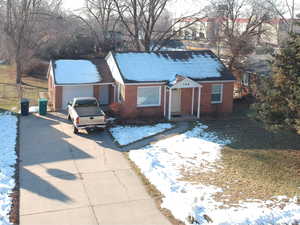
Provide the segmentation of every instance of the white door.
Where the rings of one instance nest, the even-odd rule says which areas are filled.
[[[69,101],[70,101],[77,97],[93,97],[94,95],[94,91],[93,86],[64,86],[63,89],[62,103],[63,109],[66,109]]]
[[[99,102],[100,100],[100,105],[108,105],[109,103],[109,85],[103,85],[101,86],[100,87],[100,95],[99,95],[100,97]]]
[[[180,114],[181,112],[181,89],[172,89],[172,93],[171,110],[172,114]]]

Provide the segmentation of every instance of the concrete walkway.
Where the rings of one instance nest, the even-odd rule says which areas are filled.
[[[160,140],[172,137],[172,136],[180,134],[186,131],[190,128],[190,124],[189,122],[181,121],[176,124],[176,127],[165,132],[157,135],[146,138],[136,142],[128,145],[121,148],[121,151],[128,151],[137,150],[142,148],[151,143],[154,143]]]
[[[151,225],[171,224],[158,210],[155,203],[148,194],[139,178],[131,168],[128,161],[114,144],[107,132],[96,132],[89,134],[73,135],[71,126],[65,119],[65,114],[53,113],[46,117],[30,116],[21,118],[20,131],[20,193],[20,225],[50,224],[57,225],[123,224]]]

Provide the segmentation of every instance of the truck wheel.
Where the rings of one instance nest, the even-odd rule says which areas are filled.
[[[73,130],[74,134],[78,134],[78,130],[75,126]]]
[[[69,113],[67,118],[70,122],[71,120],[71,118]]]

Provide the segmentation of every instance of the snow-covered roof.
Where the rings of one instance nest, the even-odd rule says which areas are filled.
[[[56,60],[53,64],[55,80],[55,83],[59,85],[78,84],[87,84],[98,83],[102,81],[102,77],[95,64],[89,60]]]
[[[201,51],[179,51],[157,52],[126,52],[122,53],[120,52],[114,53],[114,56],[124,80],[128,82],[149,82],[166,81],[170,82],[175,79],[175,75],[181,75],[196,80],[205,80],[209,79],[214,80],[234,80],[234,77],[229,72],[224,65],[218,58],[218,57],[208,50],[203,50]]]

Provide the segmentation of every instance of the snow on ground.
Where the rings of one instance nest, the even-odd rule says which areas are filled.
[[[121,145],[126,145],[142,139],[162,132],[173,127],[172,124],[168,123],[161,123],[151,126],[150,125],[144,126],[119,126],[111,128],[109,130],[116,141]]]
[[[30,107],[29,108],[29,112],[32,113],[38,113],[39,111],[39,106],[32,106]]]
[[[241,202],[236,207],[220,208],[220,206],[227,206],[222,203],[215,200],[213,195],[223,190],[215,186],[200,185],[182,181],[181,169],[185,169],[191,170],[196,167],[197,169],[201,167],[200,172],[206,172],[213,171],[218,166],[218,162],[221,158],[221,151],[224,145],[229,144],[230,140],[221,140],[213,134],[205,131],[206,126],[200,124],[193,129],[183,134],[179,135],[163,140],[139,150],[129,152],[129,156],[141,170],[151,183],[164,195],[162,207],[170,210],[175,218],[190,224],[188,217],[193,217],[201,224],[236,225],[261,224],[276,224],[291,223],[295,220],[300,218],[300,206],[296,204],[296,199],[291,199],[287,205],[283,210],[275,207],[271,209],[267,208],[268,201],[264,202],[259,200],[254,200],[246,202]],[[205,215],[212,219],[214,223],[209,223],[204,219]]]
[[[10,224],[8,215],[11,209],[11,200],[12,200],[9,196],[12,192],[12,191],[15,186],[15,181],[13,177],[15,173],[15,169],[14,166],[16,162],[17,157],[15,151],[16,140],[17,132],[17,117],[7,114],[0,114],[0,156],[1,154],[0,161],[0,225]]]
[[[29,109],[29,113],[38,113],[39,111],[39,106],[30,106]],[[18,113],[21,113],[21,110],[19,110]],[[14,108],[10,109],[13,111],[14,111]]]

